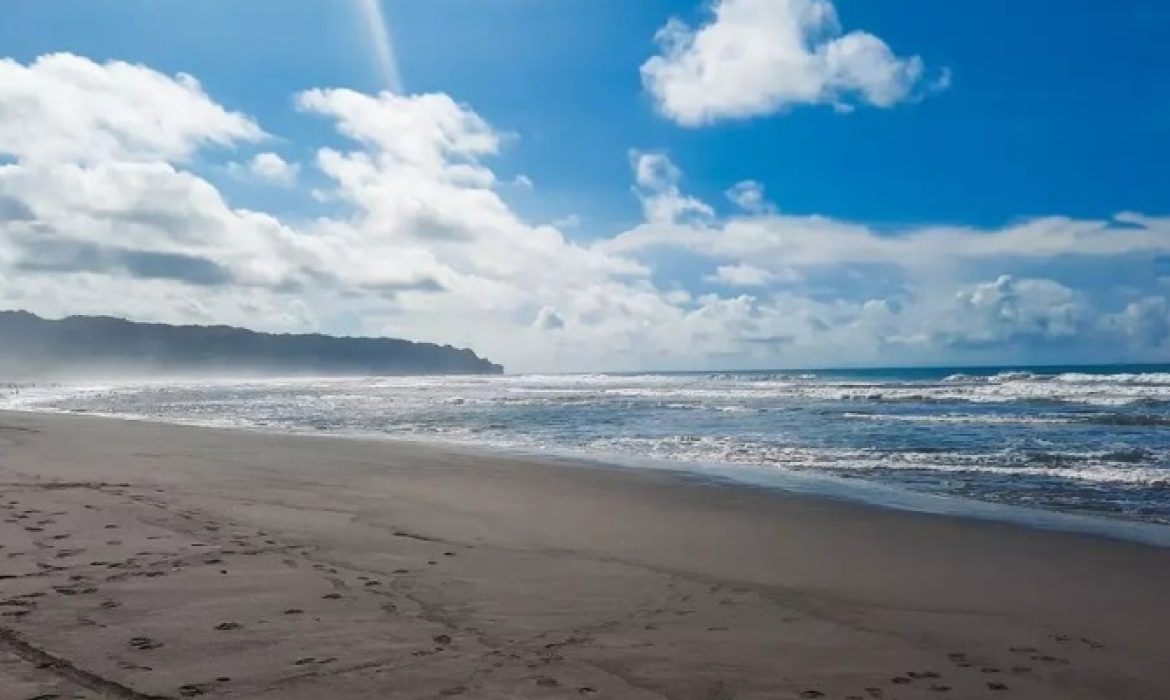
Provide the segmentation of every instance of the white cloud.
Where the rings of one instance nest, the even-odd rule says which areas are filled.
[[[1002,275],[994,281],[975,285],[956,293],[956,314],[949,317],[947,322],[934,331],[934,336],[947,345],[982,347],[1000,347],[1007,343],[1045,343],[1070,340],[1085,332],[1093,317],[1091,310],[1075,291],[1054,281],[1045,279],[1016,279],[1008,275]]]
[[[816,215],[792,216],[765,213],[700,224],[665,226],[653,219],[600,244],[603,249],[615,253],[645,252],[666,248],[680,248],[718,259],[751,260],[759,266],[768,261],[778,265],[838,265],[850,263],[889,264],[903,266],[950,261],[1007,258],[1049,258],[1062,255],[1112,256],[1136,253],[1170,252],[1170,219],[1121,214],[1110,220],[1086,220],[1055,216],[1034,219],[988,230],[954,226],[923,226],[880,232],[867,226]]]
[[[794,270],[787,268],[775,271],[768,270],[748,264],[738,264],[734,265],[722,265],[717,267],[715,273],[709,276],[709,280],[730,286],[743,287],[767,287],[782,282],[792,283],[802,280],[801,275]]]
[[[547,330],[558,330],[564,328],[565,324],[564,320],[556,311],[553,307],[545,306],[540,309],[533,324],[537,328]]]
[[[767,201],[763,184],[751,180],[737,183],[725,193],[728,199],[741,209],[750,213],[758,213],[774,210],[774,206]]]
[[[694,198],[682,195],[680,188],[682,173],[666,154],[658,152],[645,152],[632,150],[629,155],[635,178],[635,191],[641,200],[645,217],[649,222],[672,223],[692,219],[707,219],[714,216],[714,210],[708,205]]]
[[[233,165],[233,171],[244,174],[261,182],[285,186],[294,185],[300,171],[300,164],[286,162],[280,155],[270,152],[264,152],[255,155],[245,166]]]
[[[1142,347],[1165,349],[1170,338],[1170,304],[1164,296],[1150,296],[1130,303],[1121,312],[1109,317],[1108,322],[1122,333],[1126,338]]]
[[[297,106],[304,111],[334,118],[341,133],[374,149],[382,164],[414,169],[446,179],[466,179],[481,183],[495,182],[492,173],[478,165],[478,159],[498,153],[502,136],[477,114],[443,93],[406,96],[384,93],[375,98],[347,89],[308,90],[297,97]]]
[[[562,231],[576,229],[580,227],[582,223],[582,220],[580,216],[576,214],[570,214],[555,220],[550,224],[554,227]]]
[[[888,108],[911,97],[926,74],[920,57],[899,58],[882,39],[864,31],[843,32],[832,0],[713,0],[711,20],[696,29],[673,17],[655,36],[661,52],[644,63],[641,69],[643,82],[664,115],[685,126],[697,126],[724,119],[765,115],[801,104],[830,104],[845,110],[857,102]],[[948,72],[933,85],[938,89],[950,83]]]
[[[45,55],[26,66],[9,59],[0,59],[0,151],[24,161],[52,162],[57,161],[98,162],[109,159],[182,161],[198,148],[211,145],[228,146],[240,141],[255,142],[265,135],[248,116],[227,110],[210,99],[195,78],[182,73],[173,78],[142,66],[119,62],[98,64],[86,58],[68,54]]]

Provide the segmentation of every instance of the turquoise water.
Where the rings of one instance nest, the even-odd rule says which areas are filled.
[[[589,457],[624,462],[652,461],[759,483],[782,475],[818,475],[849,482],[872,482],[899,490],[1170,525],[1170,366],[1031,368],[1024,370],[939,368],[935,369],[436,377],[141,383],[20,388],[0,400],[11,407],[86,412],[283,431],[411,437]]]

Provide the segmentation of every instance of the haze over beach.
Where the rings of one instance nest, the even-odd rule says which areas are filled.
[[[1164,700],[1170,691],[1170,237],[1170,75],[1162,46],[1170,17],[1165,3],[1030,2],[1007,13],[993,4],[843,0],[496,0],[353,0],[66,3],[8,0],[0,19],[0,698],[669,698],[677,700],[995,698]]]

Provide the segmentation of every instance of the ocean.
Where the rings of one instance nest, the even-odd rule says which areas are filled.
[[[0,390],[0,407],[29,410],[75,412],[281,432],[407,438],[479,445],[645,467],[667,467],[762,485],[820,484],[839,489],[950,498],[957,503],[998,504],[1132,522],[1170,525],[1170,366],[1027,368],[787,371],[187,381],[13,386]]]

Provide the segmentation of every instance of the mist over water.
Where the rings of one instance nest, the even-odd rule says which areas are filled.
[[[698,471],[713,469],[757,483],[796,474],[814,474],[852,482],[862,479],[905,490],[1128,520],[1170,524],[1170,367],[1054,368],[1016,372],[942,369],[775,372],[420,377],[325,379],[181,381],[0,388],[0,405],[20,409],[87,412],[177,422],[295,432],[408,437],[585,456],[610,461],[658,460]]]

